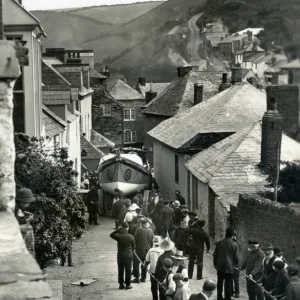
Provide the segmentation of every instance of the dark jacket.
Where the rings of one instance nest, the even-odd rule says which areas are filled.
[[[213,259],[214,265],[216,269],[218,272],[233,273],[236,266],[238,266],[239,262],[238,257],[238,249],[237,244],[231,239],[233,238],[226,238],[216,243],[216,247],[213,255]]]
[[[179,226],[182,219],[182,212],[180,208],[179,207],[175,207],[173,208],[175,216],[175,220],[174,221],[176,226]]]
[[[181,205],[185,205],[186,203],[185,198],[181,195],[177,195],[176,197],[180,203]]]
[[[148,250],[153,247],[153,242],[154,236],[153,232],[150,228],[140,227],[141,228],[137,228],[136,233],[135,231],[134,237],[136,249],[143,250]]]
[[[249,252],[245,261],[242,267],[242,269],[246,269],[246,274],[248,275],[252,275],[252,278],[256,281],[261,278],[263,271],[263,262],[265,255],[263,251],[259,248],[257,250],[253,252]]]
[[[269,260],[268,264],[265,258],[263,262],[263,275],[259,281],[260,282],[262,282],[264,288],[269,292],[274,289],[277,273],[273,268],[273,264],[274,262],[277,258],[274,256]]]
[[[283,273],[277,273],[276,281],[275,282],[275,286],[272,295],[277,296],[285,296],[286,289],[289,283],[289,279],[286,270],[285,269]]]
[[[290,282],[288,286],[287,285],[286,294],[286,300],[299,300],[300,298],[300,279],[296,277],[294,277],[290,279]]]
[[[133,257],[133,252],[135,248],[135,242],[133,236],[122,229],[118,229],[118,230],[113,231],[110,235],[111,238],[117,241],[118,245],[118,257],[122,257],[127,258]]]
[[[207,299],[203,294],[199,293],[200,294],[192,294],[189,299],[190,300],[207,300]]]
[[[119,215],[122,210],[124,206],[124,202],[123,200],[119,200],[115,202],[112,206],[112,216],[114,219],[118,219]]]
[[[87,205],[89,206],[93,205],[97,205],[98,199],[99,199],[98,196],[98,190],[96,189],[92,189],[94,190],[90,190],[87,195]],[[90,203],[93,202],[95,203]]]
[[[162,254],[159,257],[156,266],[155,272],[155,276],[158,281],[162,283],[163,282],[165,278],[167,273],[163,268],[163,262],[165,258],[169,258],[172,259],[171,256],[171,255],[175,255],[174,254],[172,250],[168,251],[166,251]]]
[[[205,232],[203,228],[188,228],[190,229],[186,229],[187,233],[191,235],[192,236],[192,240],[190,246],[192,248],[194,248],[200,250],[204,252],[204,242],[207,250],[210,250],[210,244],[209,235]]]
[[[171,209],[173,208],[166,206],[168,207],[164,207],[161,214],[161,221],[162,227],[166,230],[172,230],[174,226],[174,217],[175,219],[174,209]]]
[[[127,210],[125,207],[123,207],[120,212],[118,216],[118,220],[121,225],[122,223],[123,222],[128,211]]]

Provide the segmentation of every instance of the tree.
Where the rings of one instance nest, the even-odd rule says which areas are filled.
[[[68,152],[66,148],[56,149],[50,148],[46,146],[47,140],[43,139],[30,138],[23,134],[15,134],[16,157],[15,170],[15,178],[17,186],[22,187],[30,188],[36,196],[36,201],[27,209],[35,215],[32,224],[35,236],[35,242],[36,258],[39,264],[43,267],[47,260],[56,258],[66,253],[71,242],[76,238],[80,238],[86,225],[85,216],[85,205],[82,199],[77,193],[77,188],[75,182],[78,173],[72,169],[73,162],[68,160]]]

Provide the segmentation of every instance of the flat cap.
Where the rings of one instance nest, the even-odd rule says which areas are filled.
[[[129,226],[127,222],[122,222],[122,228],[127,229],[129,228]]]
[[[206,280],[203,285],[203,290],[206,291],[211,292],[215,290],[216,288],[216,283],[214,281],[210,280]]]
[[[173,261],[169,258],[165,258],[163,261],[163,265],[167,268],[169,268],[173,267]]]
[[[259,244],[259,241],[255,239],[248,239],[248,244],[250,245],[254,245]]]

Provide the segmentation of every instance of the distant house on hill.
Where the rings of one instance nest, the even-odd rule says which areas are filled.
[[[179,39],[183,39],[187,38],[188,33],[189,31],[187,26],[180,25],[176,25],[169,33],[168,31],[167,38],[170,40]]]
[[[174,80],[171,84],[146,105],[143,110],[144,118],[144,124],[146,132],[148,132],[162,122],[177,114],[182,113],[191,107],[205,99],[209,98],[218,93],[220,85],[222,81],[222,72],[200,72],[197,67],[180,67],[178,70],[178,78]],[[153,140],[151,136],[146,135],[145,142],[145,146],[150,164],[153,164]]]
[[[252,32],[253,35],[256,36],[262,31],[264,31],[264,28],[248,28],[244,29],[240,31],[236,32],[237,33],[240,35],[247,34],[247,32]],[[231,34],[234,35],[235,35],[235,33]]]

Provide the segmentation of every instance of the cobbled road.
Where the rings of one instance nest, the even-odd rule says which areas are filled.
[[[47,267],[48,275],[47,279],[58,280],[63,280],[63,299],[66,300],[119,300],[123,299],[138,300],[151,300],[150,281],[149,274],[145,283],[133,284],[133,290],[119,290],[117,279],[117,261],[116,263],[117,247],[116,242],[108,236],[113,231],[114,223],[112,219],[105,217],[100,217],[100,226],[89,226],[81,239],[73,243],[73,257],[74,267],[63,267],[56,265]],[[200,293],[204,280],[208,279],[212,279],[216,280],[216,273],[213,266],[211,254],[205,254],[204,261],[204,269],[203,273],[204,279],[200,281],[194,279],[190,281],[190,288],[192,293]],[[82,287],[70,285],[73,282],[82,279],[91,278],[95,278],[100,279],[90,285]],[[241,284],[242,292],[239,300],[247,300],[244,283],[245,279],[241,277]],[[216,300],[216,293],[209,299]]]

